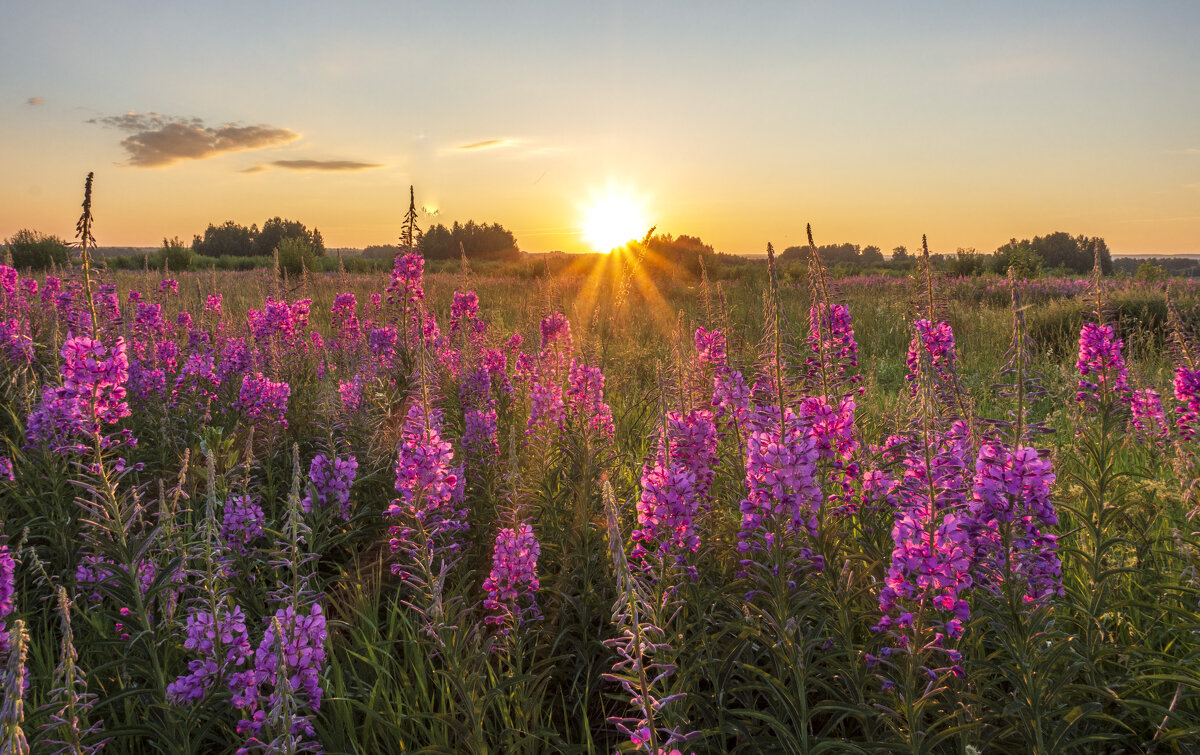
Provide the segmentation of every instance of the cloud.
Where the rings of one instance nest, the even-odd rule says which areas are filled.
[[[1186,148],[1182,150],[1182,154],[1196,155],[1200,155],[1200,148]]]
[[[480,151],[515,146],[518,140],[503,138],[497,138],[459,146],[455,148],[458,151]]]
[[[247,174],[263,172],[267,169],[264,165],[259,164],[248,168],[243,169],[238,172],[243,173],[247,173]]]
[[[39,96],[27,98],[27,105],[33,106],[42,105],[44,104],[44,99]]]
[[[381,167],[381,164],[344,160],[324,160],[297,159],[293,160],[272,160],[271,165],[281,168],[293,170],[341,171],[357,171]]]
[[[292,130],[264,125],[241,126],[230,123],[217,127],[206,127],[202,119],[169,117],[151,112],[143,114],[133,113],[88,120],[88,122],[111,127],[131,134],[120,142],[129,156],[128,165],[140,167],[163,167],[188,159],[199,160],[230,152],[259,149],[285,144],[296,140],[301,136]]]

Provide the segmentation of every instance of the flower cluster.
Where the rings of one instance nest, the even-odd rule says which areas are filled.
[[[589,366],[572,359],[569,369],[567,396],[567,418],[590,435],[594,433],[601,438],[611,439],[615,433],[610,406],[604,401],[604,385],[605,379],[599,367]]]
[[[1131,414],[1131,424],[1139,438],[1155,442],[1163,442],[1170,434],[1170,427],[1165,415],[1160,394],[1154,389],[1147,388],[1133,391],[1129,394]]]
[[[305,704],[314,711],[320,708],[322,697],[319,675],[326,656],[325,645],[327,634],[325,617],[320,604],[312,604],[307,615],[289,605],[276,611],[275,618],[282,633],[276,633],[275,622],[269,624],[262,640],[254,651],[254,667],[234,675],[230,680],[230,688],[234,690],[232,705],[250,714],[248,718],[239,720],[238,733],[258,735],[262,730],[269,707],[273,706],[280,691],[273,687],[280,676],[287,678],[291,693],[302,699]],[[280,669],[281,656],[284,668]]]
[[[407,415],[398,451],[395,485],[399,497],[393,500],[387,510],[387,516],[399,522],[389,528],[391,552],[411,555],[422,549],[430,553],[453,552],[460,548],[459,535],[469,527],[466,518],[467,510],[462,504],[464,490],[461,467],[451,467],[454,459],[452,444],[441,437],[441,414],[435,410],[428,410],[418,402],[414,402]],[[399,564],[393,564],[393,572],[398,574],[403,572]]]
[[[70,439],[81,437],[100,442],[107,447],[131,440],[126,432],[120,439],[101,438],[102,426],[113,424],[130,415],[125,385],[129,378],[129,366],[123,338],[118,338],[110,350],[100,341],[81,336],[67,338],[62,348],[63,363],[61,369],[63,386],[44,388],[40,406],[28,417],[27,437],[31,445],[48,441],[53,448],[81,450],[82,444],[69,445]]]
[[[235,406],[244,411],[247,417],[256,422],[260,420],[277,423],[286,429],[287,423],[285,418],[290,390],[288,383],[271,381],[260,372],[253,375],[244,375],[238,398]]]
[[[302,510],[306,513],[310,511],[314,504],[322,506],[338,505],[341,518],[347,522],[350,518],[350,494],[358,466],[357,459],[353,455],[345,459],[337,457],[330,458],[323,454],[318,454],[310,463],[308,492],[301,502]]]
[[[1186,366],[1181,365],[1177,369],[1173,382],[1174,396],[1181,404],[1175,410],[1177,414],[1176,424],[1179,435],[1186,440],[1192,439],[1200,428],[1200,369],[1190,369]]]
[[[167,700],[173,704],[181,706],[190,705],[203,700],[216,681],[222,678],[229,679],[251,656],[252,651],[243,608],[235,605],[232,610],[220,610],[215,622],[211,611],[193,610],[186,619],[184,648],[201,657],[188,662],[188,671],[167,686]]]
[[[808,374],[825,373],[831,385],[820,386],[820,381],[813,379],[814,387],[825,388],[820,393],[832,395],[839,387],[858,383],[861,377],[850,372],[858,366],[858,348],[853,328],[852,318],[847,307],[840,304],[820,304],[810,306],[807,367]]]
[[[949,384],[953,379],[956,360],[956,351],[954,331],[948,323],[940,321],[935,324],[926,319],[918,319],[913,324],[916,332],[910,343],[906,357],[908,372],[906,378],[910,384],[910,391],[915,395],[918,389],[916,385],[920,371],[921,359],[927,359],[932,369],[933,376],[938,384]]]
[[[7,629],[6,619],[13,612],[14,606],[15,580],[15,562],[6,544],[0,546],[0,656],[8,652],[8,645],[9,633]]]
[[[10,458],[6,457],[0,457],[0,480],[6,480],[10,482],[15,481],[14,465]]]
[[[783,544],[779,539],[806,532],[815,536],[817,526],[816,515],[823,497],[815,479],[820,452],[804,418],[796,414],[790,407],[786,407],[781,418],[779,408],[768,405],[759,408],[753,416],[746,437],[745,481],[747,494],[740,504],[742,518],[737,551],[752,561],[751,552]]]
[[[487,595],[482,606],[489,614],[484,621],[489,624],[500,625],[502,635],[532,619],[539,617],[536,595],[539,585],[537,567],[540,545],[530,525],[523,522],[515,528],[502,528],[494,542],[492,570],[482,586]]]
[[[1079,340],[1079,354],[1076,366],[1080,375],[1077,399],[1080,403],[1101,403],[1122,398],[1128,391],[1128,372],[1122,352],[1123,340],[1116,337],[1112,326],[1086,323],[1081,330]]]
[[[971,531],[976,582],[998,594],[1009,579],[1014,580],[1025,602],[1035,602],[1054,594],[1062,594],[1060,561],[1057,555],[1057,537],[1045,531],[1058,523],[1058,517],[1050,497],[1050,489],[1056,478],[1050,460],[1041,457],[1035,449],[1021,446],[1014,449],[1000,444],[984,444],[977,455],[968,527]]]
[[[242,555],[249,553],[251,544],[264,535],[265,514],[261,506],[247,494],[230,496],[224,504],[221,531],[221,537],[233,552]]]

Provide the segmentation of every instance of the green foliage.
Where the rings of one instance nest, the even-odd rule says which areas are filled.
[[[255,254],[255,241],[258,235],[257,226],[245,227],[230,220],[220,226],[209,225],[202,238],[198,236],[194,237],[192,247],[196,254],[213,257],[238,256],[250,256]]]
[[[297,221],[287,220],[277,216],[266,221],[254,240],[255,255],[268,257],[272,256],[285,240],[292,239],[299,240],[309,247],[314,257],[324,257],[326,251],[320,232],[315,229],[310,232],[304,224]]]
[[[992,258],[991,271],[1005,277],[1011,269],[1019,280],[1031,280],[1041,276],[1044,263],[1043,257],[1036,252],[1030,244],[1022,242],[1001,247]]]
[[[34,230],[21,229],[5,242],[12,260],[13,267],[19,269],[45,270],[53,265],[64,266],[69,260],[69,247],[67,242],[53,235],[46,235]]]
[[[288,237],[280,241],[277,247],[280,271],[285,272],[292,277],[300,275],[304,270],[311,270],[314,263],[317,258],[316,251],[310,243],[301,237]]]
[[[1155,283],[1164,280],[1168,277],[1168,273],[1162,266],[1149,261],[1145,261],[1140,265],[1134,275],[1134,280],[1143,283]]]
[[[158,259],[155,268],[161,268],[165,265],[168,270],[181,272],[193,270],[193,262],[196,256],[193,250],[183,244],[179,238],[169,239],[164,238],[162,247],[155,255]]]
[[[478,224],[471,219],[464,225],[456,221],[448,228],[443,224],[434,225],[425,231],[419,247],[426,259],[460,259],[460,246],[470,260],[515,260],[520,254],[514,235],[498,223],[488,224]]]

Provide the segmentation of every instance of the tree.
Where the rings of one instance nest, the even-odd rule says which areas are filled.
[[[66,241],[53,235],[45,235],[35,230],[23,229],[18,231],[6,241],[14,268],[40,270],[49,268],[51,264],[66,265],[69,259],[69,247]]]
[[[884,258],[881,249],[877,246],[873,245],[869,245],[861,250],[861,262],[866,265],[878,265],[884,263]]]
[[[309,246],[315,256],[324,256],[325,250],[322,240],[318,232],[309,232],[305,225],[297,221],[286,220],[278,216],[267,220],[264,224],[255,241],[256,254],[271,257],[284,239],[299,239]]]
[[[520,254],[514,235],[498,223],[488,224],[478,224],[470,219],[465,225],[455,221],[449,228],[441,224],[430,227],[420,239],[420,249],[425,259],[457,259],[464,251],[469,260],[516,260]]]
[[[214,257],[235,256],[253,256],[255,252],[255,243],[259,232],[256,225],[247,228],[232,221],[228,221],[220,226],[209,225],[203,237],[195,236],[191,248],[198,254]]]
[[[901,245],[894,248],[892,252],[892,256],[891,260],[894,266],[907,266],[913,259],[904,245]]]

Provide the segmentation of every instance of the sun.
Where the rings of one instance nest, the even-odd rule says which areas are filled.
[[[627,192],[611,189],[594,198],[585,209],[582,228],[584,236],[596,251],[606,253],[623,246],[629,242],[643,237],[650,226],[646,219],[642,202]]]

